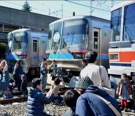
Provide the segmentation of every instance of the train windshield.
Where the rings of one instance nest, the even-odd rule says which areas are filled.
[[[112,34],[111,41],[120,41],[120,37],[121,23],[121,10],[122,12],[121,8],[118,9],[111,12],[111,26]]]
[[[72,45],[77,46],[83,45],[84,48],[86,48],[86,43],[88,39],[88,21],[84,19],[83,20],[81,19],[75,19],[77,20],[72,20],[66,21],[64,22],[63,31],[62,39],[63,41],[62,40],[63,47],[62,45],[63,49],[67,47],[68,46],[74,46]]]
[[[123,34],[123,41],[130,41],[134,40],[135,42],[135,12],[134,14],[135,8],[135,4],[130,4],[132,5],[125,6],[124,13],[124,19]]]
[[[8,36],[8,40],[11,41],[12,39],[13,43],[12,41],[12,47],[11,48],[12,52],[14,52],[19,55],[19,54],[23,53],[27,53],[27,48],[28,40],[27,33],[25,32],[14,32],[16,33],[12,33]]]
[[[60,49],[66,49],[70,46],[76,46],[76,48],[79,48],[80,46],[85,49],[87,47],[86,43],[88,43],[88,35],[89,31],[88,26],[88,21],[84,19],[77,19],[73,20],[69,20],[62,22],[63,21],[55,23],[49,26],[50,30],[49,34],[48,45],[47,50],[51,50],[51,49],[55,51],[55,50]]]

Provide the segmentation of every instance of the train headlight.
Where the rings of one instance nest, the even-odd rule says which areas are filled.
[[[77,59],[81,59],[85,57],[85,54],[83,53],[73,53],[74,58]]]
[[[23,59],[27,57],[27,54],[21,53],[23,54],[17,55],[20,59]]]

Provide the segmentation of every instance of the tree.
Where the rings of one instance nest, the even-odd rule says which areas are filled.
[[[31,8],[28,2],[26,1],[23,6],[23,9],[21,10],[28,12],[32,11],[31,10]]]

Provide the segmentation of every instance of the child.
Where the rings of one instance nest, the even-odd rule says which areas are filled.
[[[128,101],[130,98],[130,96],[132,92],[132,87],[128,78],[127,74],[123,73],[121,76],[121,79],[117,87],[116,94],[118,94],[120,96],[121,100],[121,110],[125,109],[125,111],[127,111],[128,105],[127,99]]]
[[[24,75],[21,76],[22,83],[21,84],[21,88],[23,95],[23,97],[26,97],[27,95],[28,90],[27,89],[28,84],[27,83],[26,76]]]
[[[74,116],[75,114],[76,103],[78,98],[80,95],[76,90],[70,89],[71,90],[67,90],[64,94],[63,98],[65,105],[69,107],[69,109],[62,115],[65,116]],[[71,103],[71,101],[72,101],[72,102]]]
[[[55,78],[54,80],[54,84],[53,88],[54,92],[54,99],[52,100],[56,101],[54,100],[58,100],[58,104],[59,103],[64,99],[59,95],[58,96],[58,91],[65,86],[65,84],[63,80],[63,78]],[[62,84],[60,86],[60,81],[62,81]]]

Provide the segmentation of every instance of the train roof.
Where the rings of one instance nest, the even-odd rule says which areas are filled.
[[[70,17],[59,19],[49,24],[50,25],[51,25],[58,22],[63,21],[65,21],[71,19],[76,19],[79,18],[77,19],[87,18],[91,18],[96,20],[100,20],[108,22],[111,22],[109,20],[98,17],[92,16],[72,16]]]
[[[32,28],[32,30],[28,28],[20,28],[22,29],[17,29],[10,32],[9,33],[13,32],[12,33],[16,32],[25,31],[37,32],[47,34],[49,33],[47,31],[37,30],[33,30]]]
[[[135,0],[130,1],[130,0],[129,1],[125,1],[120,4],[118,4],[112,7],[111,11],[113,11],[121,7],[126,6],[130,4],[131,4],[135,3]]]
[[[20,28],[22,29],[17,29],[13,31],[10,32],[16,32],[23,31],[30,30],[32,29],[24,28]]]

